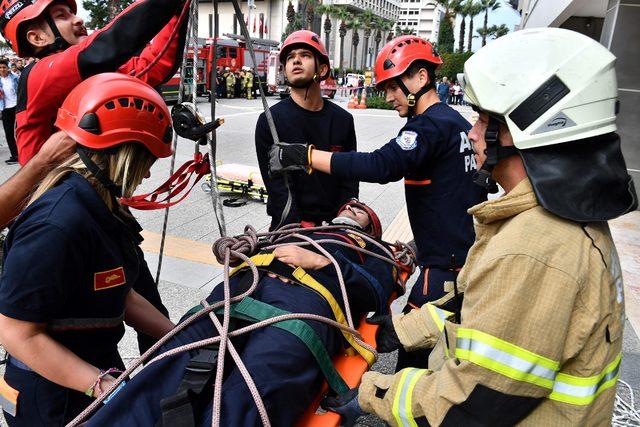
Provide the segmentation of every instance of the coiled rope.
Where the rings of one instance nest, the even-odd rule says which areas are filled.
[[[215,242],[212,249],[217,259],[222,261],[224,268],[224,300],[210,304],[205,300],[201,301],[203,308],[178,325],[129,366],[104,393],[67,425],[71,427],[77,426],[90,416],[99,406],[120,384],[146,361],[151,359],[147,366],[166,358],[214,344],[219,343],[219,352],[213,398],[212,427],[218,427],[220,422],[221,394],[226,351],[228,351],[243,377],[257,406],[263,425],[270,426],[271,424],[262,399],[249,373],[230,339],[279,322],[296,319],[311,320],[321,322],[351,334],[355,342],[372,353],[377,361],[377,351],[363,340],[360,334],[354,327],[346,288],[340,267],[334,257],[320,245],[324,242],[348,247],[369,256],[373,256],[394,266],[398,265],[393,253],[384,242],[378,241],[357,229],[348,227],[352,233],[372,243],[383,251],[385,256],[339,240],[325,239],[316,241],[300,233],[341,229],[345,226],[324,226],[309,228],[302,228],[296,223],[271,232],[259,233],[251,226],[247,226],[243,235],[232,237],[222,237]],[[313,313],[292,313],[267,319],[233,331],[229,331],[231,305],[252,294],[258,284],[259,277],[257,267],[250,258],[260,250],[268,251],[289,244],[301,246],[312,246],[330,260],[336,271],[345,309],[347,325]],[[205,315],[209,316],[219,335],[178,347],[152,357],[160,347],[181,331]],[[246,291],[236,296],[231,296],[229,278],[231,266],[243,262],[247,264],[252,274],[252,283]],[[213,311],[223,307],[222,324]],[[291,243],[282,241],[291,238],[299,240]],[[405,252],[402,257],[405,260],[409,259]]]

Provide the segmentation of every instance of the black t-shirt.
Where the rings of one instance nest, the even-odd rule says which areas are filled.
[[[130,229],[113,215],[88,181],[76,173],[72,173],[59,185],[48,191],[26,209],[18,218],[8,234],[5,244],[5,265],[0,281],[0,313],[15,319],[47,325],[47,332],[56,340],[87,362],[95,364],[104,359],[105,355],[117,354],[117,345],[124,332],[123,322],[126,296],[131,288],[141,280],[152,280],[142,254]]]
[[[348,112],[326,100],[322,109],[316,112],[303,109],[289,97],[270,108],[280,141],[290,143],[304,143],[313,144],[317,149],[335,152],[356,151],[356,139],[353,118]],[[291,178],[293,197],[291,210],[284,224],[298,222],[302,220],[315,222],[328,221],[334,218],[337,210],[344,202],[353,197],[358,197],[358,180],[351,178],[345,179],[314,171],[311,175],[301,172],[293,174]],[[268,174],[269,152],[273,141],[264,112],[258,119],[255,137],[257,155],[260,168],[269,196],[266,212],[272,217],[271,229],[278,225],[287,200],[288,193],[282,176],[270,178]]]
[[[486,191],[472,182],[476,167],[472,146],[467,134],[472,126],[456,111],[444,103],[436,103],[421,114],[411,118],[396,137],[380,148],[371,153],[342,153],[332,156],[331,165],[332,174],[343,178],[382,183],[397,181],[404,178],[408,214],[413,234],[418,250],[418,260],[421,266],[449,268],[454,260],[456,266],[464,265],[467,253],[475,238],[472,216],[467,213],[468,209],[486,199]]]

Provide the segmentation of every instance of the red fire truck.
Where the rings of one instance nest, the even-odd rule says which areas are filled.
[[[254,70],[255,76],[259,77],[264,87],[266,81],[268,66],[269,51],[280,45],[278,41],[263,39],[252,39],[257,62],[257,67],[253,62],[243,37],[235,34],[225,34],[225,38],[217,38],[216,66],[223,69],[229,67],[231,71],[238,71],[244,66],[248,66]],[[198,39],[197,70],[196,78],[197,86],[197,96],[204,96],[211,90],[211,73],[213,61],[213,39]],[[177,101],[180,79],[179,69],[175,76],[160,88],[166,102]],[[193,51],[189,51],[187,61],[188,67],[186,76],[187,82],[191,82],[193,71]],[[191,88],[189,84],[184,99],[190,98]],[[254,87],[257,87],[257,78],[254,82]]]

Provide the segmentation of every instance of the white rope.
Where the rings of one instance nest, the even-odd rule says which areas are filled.
[[[636,407],[634,392],[631,386],[626,382],[619,379],[618,384],[623,387],[618,387],[617,393],[615,397],[615,402],[611,425],[614,427],[635,427],[640,426],[640,409]],[[623,394],[626,394],[626,400]]]

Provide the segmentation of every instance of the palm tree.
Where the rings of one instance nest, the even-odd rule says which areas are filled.
[[[339,29],[340,45],[340,55],[339,72],[341,76],[343,71],[344,55],[344,39],[346,35],[347,31],[347,23],[351,17],[351,15],[345,8],[341,7],[337,9],[336,16],[340,23]]]
[[[494,25],[490,27],[492,33],[496,39],[505,35],[508,34],[509,30],[506,24],[502,24],[499,26]]]
[[[306,16],[307,26],[306,30],[313,31],[313,23],[315,14],[314,7],[314,1],[309,1],[308,3],[307,1]]]
[[[392,23],[389,21],[379,17],[376,17],[375,21],[376,32],[374,40],[375,44],[374,55],[377,55],[379,50],[379,45],[382,40],[382,33],[385,31],[389,31],[392,27]]]
[[[330,46],[330,34],[332,29],[332,25],[331,18],[334,17],[337,12],[337,7],[329,4],[325,5],[321,4],[315,8],[315,12],[321,15],[325,15],[324,25],[325,41],[325,46],[328,53]]]
[[[461,21],[459,33],[459,42],[458,51],[463,53],[464,46],[464,42],[466,26],[466,18],[468,15],[469,9],[473,2],[473,0],[468,0],[463,3],[459,3],[456,7],[455,11],[462,17]]]
[[[481,13],[483,9],[481,4],[477,3],[472,0],[469,0],[469,3],[471,3],[467,12],[470,19],[469,28],[469,33],[467,47],[467,49],[470,53],[472,50],[472,44],[474,25],[474,17]]]
[[[487,31],[488,23],[488,14],[489,10],[494,11],[501,7],[500,6],[499,0],[480,0],[480,3],[484,12],[484,24],[483,29],[484,29],[482,37],[482,46],[486,46],[486,37],[488,33]]]
[[[357,49],[360,39],[359,33],[359,29],[363,26],[362,22],[358,16],[352,16],[352,17],[346,26],[353,32],[352,39],[352,44],[350,66],[353,69],[356,65],[356,59]]]
[[[369,41],[374,24],[374,20],[376,16],[372,10],[366,9],[360,16],[361,22],[363,23],[364,31],[364,46],[362,54],[362,69],[366,68],[368,65],[368,55]]]

